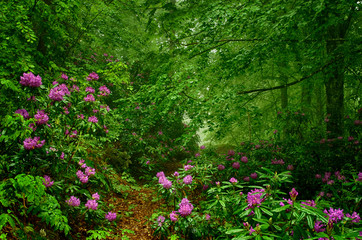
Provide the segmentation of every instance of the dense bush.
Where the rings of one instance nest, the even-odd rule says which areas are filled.
[[[185,163],[182,169],[168,176],[161,172],[157,174],[159,193],[169,205],[154,216],[156,234],[162,237],[173,235],[175,239],[179,238],[186,239],[214,238],[219,239],[352,239],[361,235],[361,190],[362,174],[360,170],[360,131],[359,126],[354,125],[352,130],[356,134],[353,143],[350,138],[336,140],[325,147],[319,140],[313,139],[304,142],[299,138],[281,141],[274,139],[257,143],[243,143],[235,149],[218,155],[203,146],[195,157]],[[331,158],[335,154],[339,157],[344,157],[344,162],[333,164]],[[278,139],[278,134],[276,130],[273,135]]]
[[[23,222],[15,221],[21,214],[28,219],[31,215],[37,216],[52,227],[54,231],[61,230],[66,237],[70,232],[71,226],[81,215],[86,222],[100,222],[106,219],[110,221],[116,220],[111,214],[106,215],[107,206],[102,204],[101,195],[101,186],[107,187],[109,185],[106,180],[99,161],[93,161],[88,150],[97,145],[99,141],[106,141],[108,130],[107,123],[112,116],[108,112],[112,110],[103,101],[112,93],[106,86],[106,82],[99,78],[98,74],[92,72],[87,76],[69,77],[64,73],[50,84],[50,78],[44,79],[29,72],[19,78],[24,92],[17,100],[17,108],[12,115],[8,115],[1,121],[1,148],[4,152],[1,161],[1,174],[4,178],[1,185],[2,202],[1,215],[1,229],[9,223],[13,229],[20,229],[11,233],[12,237],[23,238],[23,234],[30,234]],[[13,209],[18,209],[15,213]]]

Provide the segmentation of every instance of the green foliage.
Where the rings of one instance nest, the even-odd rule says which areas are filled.
[[[297,200],[289,193],[291,199],[281,198],[289,194],[281,190],[291,183],[292,175],[289,171],[277,174],[264,166],[258,173],[258,180],[254,182],[242,182],[232,183],[228,181],[223,181],[209,187],[208,191],[202,191],[197,186],[204,185],[198,178],[201,168],[197,167],[198,163],[188,171],[180,170],[180,180],[187,174],[194,176],[191,188],[181,183],[177,185],[177,178],[168,177],[174,184],[170,190],[159,190],[168,205],[168,212],[161,211],[153,215],[155,234],[161,236],[169,236],[175,232],[181,233],[184,238],[194,238],[205,239],[211,236],[232,239],[276,239],[305,238],[333,237],[337,239],[358,237],[360,223],[353,223],[351,218],[345,217],[340,221],[334,221],[334,226],[326,231],[316,232],[315,227],[316,221],[320,221],[325,227],[330,219],[323,210],[333,208],[332,204],[338,202],[330,202],[317,197],[315,201],[305,200]],[[176,199],[176,204],[182,198],[187,196],[191,201],[194,207],[190,215],[183,217],[179,215],[174,223],[167,218],[162,224],[155,220],[161,215],[166,216],[172,211],[178,210],[170,196]],[[211,175],[206,174],[206,178],[221,180],[215,172],[210,172]],[[357,209],[345,208],[345,213],[351,213]],[[353,191],[353,195],[358,194],[357,185]],[[357,207],[360,202],[355,202],[352,206]],[[204,218],[206,214],[211,215],[209,219]],[[228,178],[224,173],[223,179]],[[358,186],[361,182],[355,182]],[[227,172],[232,172],[230,168]],[[160,183],[159,188],[163,188]],[[205,179],[205,176],[200,179]]]
[[[109,230],[90,230],[86,233],[91,234],[90,236],[86,238],[87,240],[100,239],[98,240],[105,239],[110,236],[111,236],[111,232],[110,234]]]
[[[60,205],[54,196],[48,195],[46,201],[42,204],[38,206],[30,207],[29,210],[30,211],[35,214],[52,227],[56,231],[58,230],[64,232],[66,236],[67,235],[68,235],[70,230],[71,230],[70,226],[68,225],[68,221],[67,217],[63,215],[63,213],[60,208]]]
[[[34,213],[55,230],[71,235],[69,223],[85,220],[89,224],[99,224],[104,217],[105,209],[101,199],[98,211],[88,211],[84,206],[71,208],[63,203],[71,195],[78,195],[85,202],[96,190],[105,196],[110,190],[128,197],[126,192],[139,187],[119,185],[114,169],[124,172],[121,178],[135,185],[134,177],[150,180],[159,169],[169,173],[185,159],[193,161],[194,167],[187,171],[181,169],[179,179],[172,175],[172,189],[159,188],[159,194],[176,207],[176,203],[186,196],[199,204],[191,216],[174,223],[167,219],[156,231],[169,238],[183,237],[202,238],[208,235],[243,239],[254,238],[288,238],[292,228],[297,238],[330,236],[332,232],[315,234],[312,229],[315,219],[325,220],[321,214],[322,207],[336,205],[350,211],[357,211],[361,200],[360,182],[354,180],[361,166],[361,92],[360,83],[361,21],[359,1],[261,1],[185,1],[57,0],[20,0],[0,2],[0,173],[3,178],[0,187],[1,205],[0,230],[9,225],[18,238],[29,238],[35,230],[18,219]],[[304,208],[296,202],[290,208],[279,207],[278,202],[291,187],[296,187],[305,198],[311,199],[321,190],[331,198],[319,197],[317,209]],[[267,192],[263,206],[255,209],[254,215],[246,209],[245,196],[237,192],[254,186]],[[74,91],[61,102],[49,101],[49,90],[62,84],[71,89],[73,84],[80,88],[80,92]],[[227,153],[227,157],[197,149],[199,137],[215,147],[232,146],[238,154]],[[20,87],[19,78],[24,71],[42,75],[43,85],[39,88]],[[113,93],[94,102],[84,101],[86,87],[98,88],[106,85]],[[86,186],[74,174],[83,167],[76,165],[82,158],[88,166],[97,170]],[[23,140],[36,136],[46,140],[45,148],[24,150]],[[333,230],[334,238],[355,236],[347,219],[345,228],[339,224]],[[49,125],[38,125],[33,117],[38,110],[44,110],[50,118]],[[49,174],[56,181],[47,194],[40,177]],[[91,230],[89,239],[107,238],[105,230]],[[187,186],[175,183],[187,175],[193,175],[193,183]],[[13,113],[18,109],[27,109],[31,118],[27,120]],[[231,165],[246,155],[250,161],[239,168]],[[99,81],[84,81],[93,70],[100,75]],[[314,175],[327,173],[333,174],[325,184]],[[250,236],[249,227],[239,228],[244,220],[256,229]],[[87,117],[98,116],[99,123],[88,123]],[[212,221],[205,220],[204,211],[214,216]],[[229,183],[231,177],[239,178],[237,184]],[[216,166],[222,164],[226,167],[225,171],[217,170]],[[61,73],[69,75],[69,80],[62,79]],[[203,152],[202,157],[191,157],[198,152]],[[36,124],[37,130],[31,130],[29,124]],[[220,181],[222,186],[213,186],[214,181]],[[251,174],[258,174],[258,179],[250,178]],[[81,121],[80,114],[84,114],[86,119]],[[344,182],[343,177],[355,181]],[[107,163],[114,166],[105,169]],[[237,211],[234,204],[242,207]],[[68,134],[76,131],[76,136]],[[35,97],[36,101],[26,100]]]
[[[8,222],[13,229],[18,224],[22,225],[15,214],[20,214],[27,218],[28,214],[36,215],[56,230],[59,230],[63,232],[67,235],[70,231],[70,227],[68,224],[68,220],[61,210],[58,202],[54,196],[50,195],[45,192],[45,187],[43,184],[43,178],[24,174],[18,174],[15,178],[11,178],[1,182],[0,189],[1,202],[2,208],[0,229],[4,227]],[[17,208],[17,212],[12,213],[10,209],[14,209],[15,205]]]

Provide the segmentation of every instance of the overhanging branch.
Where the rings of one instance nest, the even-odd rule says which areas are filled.
[[[336,62],[342,58],[342,56],[340,56],[332,60],[323,66],[306,76],[303,77],[295,81],[282,85],[268,88],[256,89],[238,92],[237,94],[239,95],[257,92],[262,92],[275,90],[291,86],[301,82],[313,76],[322,71],[332,64]]]

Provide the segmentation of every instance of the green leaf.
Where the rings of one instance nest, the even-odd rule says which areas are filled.
[[[233,234],[245,231],[244,229],[231,229],[227,231],[226,234]]]
[[[273,213],[266,209],[262,207],[259,208],[261,208],[261,212],[262,211],[268,215],[271,216],[273,216]]]
[[[309,215],[307,215],[307,220],[309,228],[312,229],[314,228],[313,223],[312,217]]]
[[[256,216],[258,219],[261,219],[262,215],[260,210],[257,206],[256,208],[254,208]]]

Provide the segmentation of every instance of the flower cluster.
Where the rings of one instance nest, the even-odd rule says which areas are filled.
[[[35,113],[34,117],[36,120],[36,124],[40,125],[43,124],[47,123],[49,119],[48,115],[43,111],[45,110],[38,110],[36,114]]]
[[[76,174],[79,179],[82,183],[87,183],[88,181],[88,176],[84,174],[81,170],[78,170]]]
[[[257,173],[253,173],[249,176],[253,179],[257,179],[258,176]]]
[[[28,138],[23,141],[24,148],[27,150],[32,150],[36,148],[40,148],[45,144],[45,140],[40,140],[40,137],[35,137],[32,139],[33,138]]]
[[[159,178],[163,176],[164,178],[165,176],[164,172],[160,171],[162,172],[158,172],[156,175],[157,178]]]
[[[100,105],[101,110],[102,109],[105,108],[107,111],[108,113],[110,111],[110,107],[108,105],[104,106],[105,105]],[[127,122],[127,119],[126,120]]]
[[[307,206],[308,206],[316,208],[316,204],[314,200],[306,200],[305,202],[301,202],[302,205],[301,206],[305,208]],[[304,205],[306,206],[303,206]]]
[[[186,184],[191,184],[193,179],[192,180],[192,176],[190,175],[188,175],[183,178],[183,183]]]
[[[260,207],[261,203],[265,200],[265,196],[263,199],[262,197],[265,191],[265,189],[255,189],[251,191],[250,191],[247,196],[248,207],[246,208],[248,209],[256,207]]]
[[[189,201],[187,198],[183,198],[181,201],[180,205],[179,203],[179,208],[178,212],[182,217],[186,217],[186,216],[190,215],[194,207],[193,206]]]
[[[170,217],[171,221],[176,222],[178,220],[178,216],[179,216],[176,211],[172,211],[170,214]]]
[[[351,218],[353,223],[359,223],[361,219],[359,215],[358,216],[357,212],[353,212],[352,215],[348,213],[347,212],[346,217]]]
[[[340,209],[333,209],[332,206],[329,210],[325,209],[323,212],[328,215],[329,219],[330,219],[334,222],[336,222],[341,221],[344,216],[343,209],[342,210]]]
[[[69,80],[67,79],[69,78],[66,74],[62,73],[61,78],[65,80]]]
[[[74,196],[71,196],[70,199],[66,200],[66,203],[68,203],[68,205],[77,207],[78,206],[80,205],[80,200]]]
[[[42,85],[42,80],[40,76],[36,76],[31,72],[27,73],[23,73],[23,75],[24,76],[20,77],[20,84],[22,84],[23,86],[36,87],[40,87],[38,86]]]
[[[324,178],[321,180],[324,182],[328,182],[330,177],[331,177],[331,172],[325,172]]]
[[[97,123],[98,121],[98,120],[96,116],[92,116],[88,118],[88,122],[90,122]]]
[[[290,199],[282,198],[290,205],[294,204],[292,203],[294,202]],[[284,206],[286,205],[282,202],[280,202],[280,206]]]
[[[55,101],[62,101],[64,99],[65,93],[60,87],[61,86],[58,86],[50,90],[50,92],[48,96],[49,96],[49,98]]]
[[[157,220],[159,228],[160,227],[162,227],[164,220],[165,222],[165,217],[161,215],[162,216],[159,216]]]
[[[77,85],[73,85],[71,89],[72,92],[76,91],[79,92],[80,90],[78,86]]]
[[[94,102],[95,101],[95,97],[91,94],[88,94],[85,98],[84,96],[84,101],[89,102]]]
[[[294,166],[290,164],[287,166],[287,170],[289,171],[293,171],[294,170]]]
[[[106,96],[110,95],[111,91],[104,85],[105,86],[101,86],[99,89],[100,93],[100,95],[105,96]]]
[[[218,166],[218,170],[220,170],[220,171],[225,169],[225,166],[221,164],[219,165]]]
[[[88,200],[86,204],[84,205],[89,209],[97,210],[98,205],[97,201],[93,199],[94,200]]]
[[[94,89],[91,87],[86,87],[85,91],[91,93],[95,93],[95,89]]]
[[[323,221],[316,221],[314,227],[315,232],[318,233],[323,232],[327,229],[325,229],[326,226],[321,222]]]
[[[231,183],[237,183],[238,182],[237,179],[236,180],[233,176],[229,181]]]
[[[20,114],[21,115],[26,119],[30,118],[29,117],[29,113],[24,109],[19,109],[15,111],[16,114]]]
[[[86,166],[85,173],[87,176],[95,175],[95,168],[87,167]]]
[[[105,217],[108,221],[112,221],[116,220],[117,216],[117,214],[112,212],[108,212]]]
[[[87,81],[98,80],[99,78],[98,74],[97,74],[94,72],[93,72],[89,74],[87,78]]]
[[[189,165],[185,165],[184,168],[185,171],[187,171],[194,167],[195,166]]]
[[[166,178],[164,172],[158,172],[156,176],[158,177],[159,181],[159,183],[163,185],[164,188],[169,189],[172,187],[172,182]]]
[[[291,191],[290,193],[289,191],[290,198],[291,196],[292,201],[295,201],[298,194],[299,194],[295,189],[294,187]]]
[[[100,195],[97,193],[99,192],[95,193],[92,195],[92,199],[96,200],[97,202],[100,198]]]
[[[283,159],[281,159],[277,160],[276,158],[271,160],[271,164],[276,165],[284,165],[285,163]]]
[[[240,167],[240,163],[238,162],[234,162],[233,161],[232,168],[237,169],[241,168]]]
[[[78,170],[76,174],[79,179],[82,183],[86,183],[88,182],[88,178],[92,175],[95,175],[95,169],[88,166],[83,162],[86,160],[81,159],[78,164],[83,168],[85,169],[85,173],[82,172],[84,171]]]
[[[362,172],[359,172],[357,181],[362,181]]]
[[[51,187],[53,185],[54,181],[51,181],[51,178],[49,176],[45,175],[44,177],[43,184],[45,187]]]

